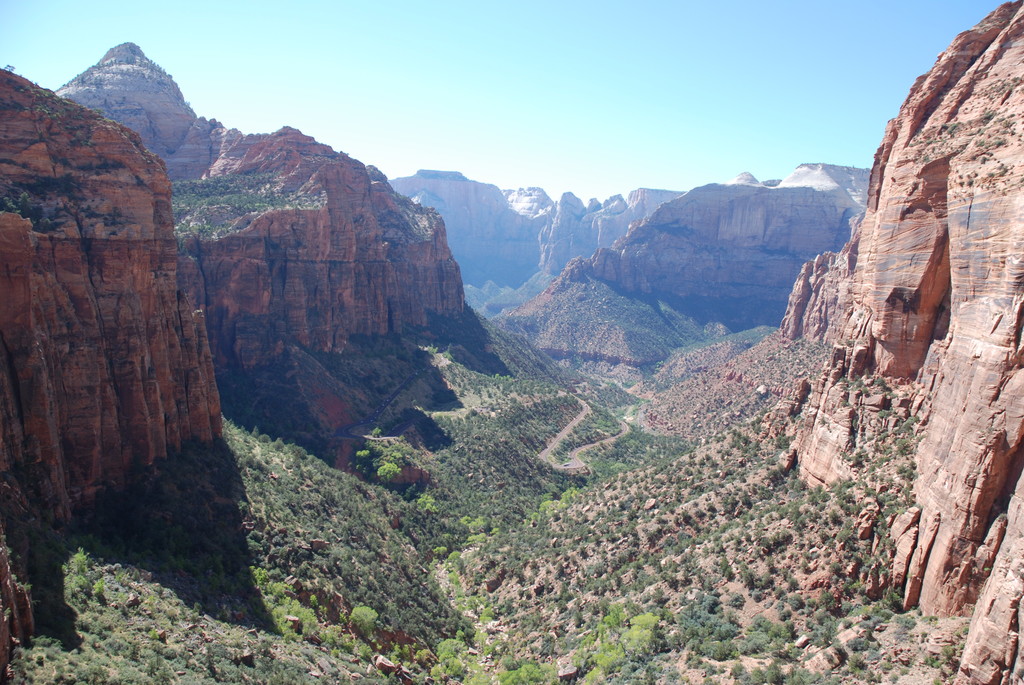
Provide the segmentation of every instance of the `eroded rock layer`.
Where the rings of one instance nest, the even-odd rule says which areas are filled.
[[[0,123],[0,190],[9,211],[0,214],[2,300],[0,310],[5,398],[0,404],[5,410],[1,456],[3,471],[32,475],[20,485],[36,489],[60,517],[104,484],[122,484],[134,466],[152,463],[188,439],[211,440],[220,430],[219,407],[203,320],[176,285],[176,249],[170,207],[170,185],[159,160],[144,149],[135,133],[5,72],[0,73],[0,90],[5,114]]]
[[[867,211],[857,245],[849,246],[836,263],[842,273],[830,276],[811,266],[794,291],[786,332],[811,334],[838,342],[830,370],[814,385],[795,444],[802,474],[811,481],[828,483],[848,474],[843,456],[855,448],[856,416],[842,387],[865,373],[901,382],[915,393],[910,407],[920,423],[915,493],[920,508],[900,559],[905,604],[932,614],[974,613],[960,677],[978,683],[1008,682],[1022,665],[1017,639],[1024,583],[1021,556],[1024,534],[1021,471],[1024,466],[1024,192],[1024,142],[1018,118],[1024,109],[1024,13],[1017,2],[1003,5],[973,29],[958,36],[926,75],[916,81],[897,118],[890,122],[874,162]],[[815,278],[839,282],[841,307],[823,308],[813,295]]]

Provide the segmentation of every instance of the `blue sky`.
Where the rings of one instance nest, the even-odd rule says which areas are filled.
[[[641,186],[682,190],[749,171],[762,179],[784,176],[801,161],[869,166],[888,119],[894,116],[916,77],[927,71],[954,36],[979,21],[997,5],[970,0],[902,0],[734,2],[497,2],[477,1],[195,2],[160,3],[45,0],[0,0],[4,15],[0,61],[44,87],[55,89],[94,63],[113,45],[132,40],[174,77],[197,113],[246,132],[268,132],[288,124],[397,178],[421,168],[459,170],[471,178],[505,187],[541,186],[554,195],[566,191],[600,199]]]

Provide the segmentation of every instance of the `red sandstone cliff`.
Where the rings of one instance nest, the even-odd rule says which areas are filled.
[[[210,440],[220,433],[220,406],[203,319],[176,285],[176,250],[170,207],[170,186],[160,160],[145,150],[136,134],[9,73],[0,72],[0,204],[0,278],[0,470],[6,475],[0,490],[0,512],[4,517],[34,511],[65,521],[76,507],[88,504],[100,489],[123,487],[136,467],[162,459],[188,439]],[[5,664],[11,637],[22,639],[31,629],[30,605],[9,576],[10,560],[0,553],[0,607],[0,650],[0,664]]]
[[[1019,1],[1003,5],[973,29],[958,36],[929,73],[916,81],[897,118],[890,122],[874,162],[867,213],[860,230],[860,238],[835,261],[841,272],[828,275],[818,265],[809,268],[794,290],[786,333],[806,333],[841,342],[825,375],[814,385],[795,444],[802,475],[813,482],[830,482],[851,473],[842,456],[859,447],[857,425],[865,423],[845,384],[866,373],[901,382],[909,393],[908,408],[920,421],[915,495],[919,505],[897,547],[897,581],[904,581],[904,604],[919,605],[926,614],[974,614],[959,677],[975,683],[1009,683],[1024,663],[1018,647],[1020,601],[1024,593],[1024,484],[1019,477],[1024,466],[1024,192],[1024,143],[1018,117],[1024,109],[1024,12]],[[840,285],[839,298],[815,297],[814,282],[828,280]]]
[[[315,200],[316,208],[276,208],[246,219],[246,227],[215,240],[190,240],[182,260],[181,283],[205,309],[214,353],[221,362],[251,366],[265,362],[290,343],[323,352],[341,352],[352,334],[381,335],[427,325],[430,314],[453,316],[462,314],[463,298],[459,268],[448,249],[444,225],[437,214],[395,193],[381,174],[293,129],[285,128],[273,134],[245,136],[213,165],[209,176],[270,174],[281,188]]]
[[[464,305],[461,275],[447,244],[445,226],[436,212],[419,206],[394,192],[382,174],[288,126],[274,133],[247,135],[221,127],[208,136],[208,121],[196,118],[173,80],[131,43],[112,48],[99,63],[63,87],[59,93],[92,106],[134,128],[163,159],[177,181],[174,213],[185,235],[191,226],[202,226],[204,235],[184,239],[177,272],[179,285],[203,311],[218,374],[245,369],[245,381],[278,398],[288,396],[288,411],[301,416],[311,432],[327,437],[352,419],[353,398],[363,391],[335,377],[316,355],[344,351],[352,335],[387,335],[429,325],[431,316],[462,316]],[[239,393],[224,390],[226,409]],[[255,402],[243,397],[248,413]],[[266,411],[281,414],[278,406]]]

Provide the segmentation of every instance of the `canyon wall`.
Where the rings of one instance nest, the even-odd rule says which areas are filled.
[[[481,286],[490,281],[502,286],[517,287],[535,273],[540,259],[540,248],[537,237],[543,226],[549,222],[555,205],[542,190],[534,188],[521,190],[511,197],[496,186],[470,180],[458,172],[420,170],[415,176],[393,179],[391,183],[395,190],[411,198],[421,205],[435,209],[444,219],[450,247],[459,263],[466,283]]]
[[[729,184],[712,184],[695,189],[659,207],[649,218],[632,227],[627,236],[608,249],[600,249],[588,260],[589,273],[625,292],[666,296],[682,303],[679,309],[703,321],[716,320],[736,330],[762,324],[777,325],[783,314],[791,287],[804,262],[827,250],[837,250],[850,238],[851,222],[861,211],[860,194],[867,178],[863,170],[819,164],[801,166],[777,186],[762,185],[747,175]]]
[[[532,343],[556,358],[642,368],[663,361],[674,348],[714,340],[723,334],[764,325],[778,325],[798,274],[804,286],[793,294],[795,299],[827,298],[824,286],[830,256],[821,256],[817,265],[804,266],[804,260],[843,246],[862,211],[867,185],[867,170],[821,164],[802,165],[782,182],[761,183],[746,173],[727,183],[702,186],[662,204],[647,218],[631,225],[628,234],[587,258],[574,257],[544,291],[498,318],[501,325],[527,336]],[[633,196],[637,207],[652,204],[640,194]]]
[[[1019,1],[1001,6],[977,26],[959,35],[927,74],[917,80],[899,114],[887,127],[871,176],[868,211],[855,241],[833,260],[833,274],[824,262],[808,267],[794,289],[785,333],[806,334],[836,342],[832,365],[817,382],[804,409],[795,445],[801,475],[813,483],[829,483],[850,474],[843,456],[857,447],[857,416],[845,386],[854,379],[873,375],[905,387],[911,412],[918,422],[914,495],[919,504],[897,557],[905,606],[918,605],[925,614],[974,614],[960,669],[961,680],[977,683],[1009,683],[1024,665],[1018,646],[1024,579],[1024,485],[1020,478],[1024,460],[1024,197],[1024,147],[1018,122],[1024,107],[1024,15]],[[832,295],[815,294],[817,282],[839,285]]]
[[[419,206],[394,192],[382,174],[288,126],[272,134],[242,134],[195,116],[174,80],[131,42],[112,48],[101,60],[59,90],[59,94],[94,108],[136,130],[150,149],[165,160],[172,178],[187,182],[175,192],[183,248],[178,271],[178,284],[204,312],[217,367],[264,365],[292,343],[317,352],[343,351],[350,336],[398,333],[410,326],[427,326],[429,315],[461,315],[464,304],[460,272],[447,245],[445,226],[436,212]],[[507,206],[503,195],[494,188],[493,205]],[[219,227],[215,235],[199,231],[211,223]]]
[[[10,523],[12,517],[67,521],[74,510],[88,506],[101,490],[125,487],[139,468],[164,458],[187,440],[210,441],[220,434],[220,405],[203,317],[176,284],[177,253],[171,213],[170,185],[159,158],[145,150],[137,134],[9,73],[0,70],[0,259],[0,470],[0,515]],[[13,638],[22,639],[31,631],[31,605],[9,574],[13,559],[0,553],[0,663],[4,663]]]

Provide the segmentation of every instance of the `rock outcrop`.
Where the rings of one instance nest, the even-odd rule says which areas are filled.
[[[199,178],[221,154],[222,149],[235,143],[242,135],[236,130],[226,128],[216,121],[198,117],[185,100],[180,90],[169,74],[145,56],[141,49],[133,43],[124,43],[109,50],[101,60],[58,90],[57,94],[91,108],[101,111],[108,117],[127,126],[138,133],[146,147],[164,159],[170,179]]]
[[[972,30],[962,33],[914,85],[897,118],[889,123],[872,171],[868,210],[855,243],[836,262],[840,273],[833,277],[815,265],[795,290],[787,334],[811,334],[838,342],[829,368],[812,391],[795,444],[802,475],[813,482],[830,482],[844,475],[843,454],[855,448],[857,411],[843,400],[843,385],[866,374],[905,384],[911,394],[909,408],[919,422],[915,492],[919,521],[901,543],[905,548],[898,561],[906,606],[917,605],[927,614],[974,614],[959,674],[964,681],[987,684],[1012,682],[1024,664],[1018,645],[1024,579],[1024,483],[1020,478],[1024,462],[1024,219],[1024,149],[1018,117],[1024,109],[1024,14],[1019,1],[1001,6]],[[841,282],[842,311],[813,304],[814,279]]]
[[[159,159],[145,150],[137,134],[9,73],[0,70],[0,256],[0,469],[0,518],[31,516],[67,521],[75,509],[87,507],[101,490],[125,487],[139,468],[164,458],[187,440],[209,441],[220,434],[220,406],[203,318],[176,284],[177,259],[170,200],[170,184]],[[31,603],[10,575],[12,563],[0,550],[0,665],[14,639],[23,639],[31,630]]]
[[[859,236],[856,229],[853,236],[840,252],[825,252],[805,263],[797,277],[790,294],[785,315],[780,328],[784,336],[792,340],[808,338],[825,342],[834,342],[837,329],[828,325],[848,309],[853,270],[856,266],[859,242]]]

